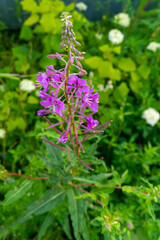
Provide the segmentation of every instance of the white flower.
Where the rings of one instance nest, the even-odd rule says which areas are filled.
[[[109,40],[113,43],[119,44],[123,41],[124,37],[124,35],[117,29],[114,29],[110,30],[110,31],[108,35]]]
[[[80,2],[76,4],[76,8],[77,7],[79,11],[86,11],[88,7],[85,3],[81,2]]]
[[[21,81],[20,84],[20,88],[21,90],[30,92],[35,89],[35,85],[34,84],[31,80],[25,79]]]
[[[4,138],[6,131],[4,129],[0,129],[0,138]]]
[[[107,91],[110,87],[110,89],[113,89],[113,84],[112,80],[109,80],[105,88]]]
[[[128,14],[122,12],[114,16],[114,21],[120,25],[124,27],[128,27],[130,23],[130,18]]]
[[[147,45],[147,49],[152,50],[150,51],[156,52],[158,48],[159,50],[160,48],[160,43],[154,42],[150,42],[148,46]]]
[[[142,115],[142,118],[144,118],[148,124],[152,126],[152,127],[159,121],[160,117],[159,111],[158,113],[155,109],[154,109],[150,107],[144,111]]]
[[[97,85],[97,86],[100,91],[104,91],[104,87],[103,84],[101,84]]]
[[[95,37],[100,40],[102,38],[103,34],[95,33]]]

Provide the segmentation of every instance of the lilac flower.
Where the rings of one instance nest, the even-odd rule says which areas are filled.
[[[93,90],[93,88],[91,88],[89,92],[85,92],[82,98],[81,107],[81,108],[86,107],[90,107],[92,111],[97,112],[98,108],[98,103],[99,95],[98,93],[92,94]]]
[[[68,132],[66,131],[58,138],[58,142],[66,143],[68,139]]]
[[[37,83],[43,87],[44,88],[43,92],[47,92],[49,86],[47,74],[45,73],[41,73],[37,74]]]
[[[65,107],[64,103],[58,99],[55,99],[54,102],[54,107],[56,108],[56,112],[54,109],[54,113],[55,112],[59,115],[61,116],[62,115],[62,111]]]
[[[85,84],[87,83],[86,80],[78,78],[76,75],[72,75],[69,77],[68,84],[69,85],[73,87],[71,88],[79,89],[77,88],[81,88],[87,85]]]
[[[62,82],[61,78],[62,74],[54,74],[51,78],[51,85],[55,88],[59,88],[61,83],[62,83]]]
[[[66,143],[68,140],[68,136],[70,129],[70,125],[71,121],[70,118],[68,124],[67,129],[58,139],[58,144],[59,142]]]
[[[50,107],[53,103],[54,101],[54,97],[50,96],[47,98],[46,99],[46,100],[40,102],[41,105],[46,108]]]
[[[85,118],[87,123],[87,127],[90,129],[95,128],[93,127],[97,126],[98,122],[99,124],[98,120],[95,120],[91,117],[93,116],[90,116]]]
[[[39,116],[45,115],[49,113],[49,110],[38,110],[37,113],[38,117]]]

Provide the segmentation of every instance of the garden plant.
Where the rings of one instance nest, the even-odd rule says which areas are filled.
[[[111,17],[106,14],[101,20],[92,23],[83,15],[89,6],[82,2],[65,5],[63,1],[55,0],[21,0],[23,10],[30,13],[20,30],[10,32],[5,25],[1,23],[1,43],[0,103],[1,110],[0,119],[0,186],[0,239],[55,239],[116,240],[120,239],[129,240],[160,240],[160,208],[159,204],[160,194],[159,172],[160,150],[159,122],[160,116],[160,72],[159,68],[160,60],[160,39],[159,18],[160,5],[158,1],[140,0],[136,8],[131,0],[122,1],[122,12],[118,13]]]

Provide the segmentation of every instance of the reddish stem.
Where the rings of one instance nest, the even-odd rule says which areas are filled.
[[[7,173],[8,176],[16,176],[23,177],[33,180],[47,179],[49,179],[49,177],[34,177],[34,178],[26,175],[15,173]]]

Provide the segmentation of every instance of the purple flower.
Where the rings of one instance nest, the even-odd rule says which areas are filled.
[[[68,135],[70,128],[71,119],[69,119],[68,126],[67,125],[67,130],[58,138],[58,142],[56,143],[62,142],[63,143],[67,142],[68,139]]]
[[[99,124],[98,120],[95,120],[91,117],[93,116],[90,116],[85,118],[87,123],[87,127],[90,129],[95,128],[93,127],[97,126],[98,122]]]
[[[53,97],[48,94],[41,92],[39,96],[44,100],[40,102],[41,105],[46,108],[49,108],[49,111],[53,113],[53,114],[56,113],[61,116],[62,112],[62,111],[65,107],[64,103],[57,98],[55,97]]]
[[[37,113],[38,116],[40,116],[48,114],[50,111],[48,110],[38,110]]]
[[[51,85],[55,88],[59,88],[60,84],[62,83],[61,76],[63,74],[54,74],[51,78]]]
[[[49,85],[48,81],[48,77],[47,77],[46,73],[41,73],[37,74],[37,83],[43,87],[44,88],[43,92],[47,92]]]
[[[58,99],[55,99],[53,105],[54,103],[54,107],[53,112],[55,112],[59,115],[61,116],[63,114],[61,113],[62,111],[65,107],[64,103]],[[56,107],[56,111],[55,109]]]
[[[55,70],[53,66],[54,65],[49,65],[51,66],[47,66],[46,71],[46,72],[48,76],[52,76],[52,74],[55,74]]]
[[[58,139],[58,144],[59,142],[66,143],[68,139],[68,131],[65,131]]]
[[[81,104],[81,108],[86,107],[90,107],[92,111],[97,112],[98,108],[98,103],[99,95],[98,93],[92,94],[93,90],[93,88],[91,88],[89,92],[85,92],[83,96],[82,99]],[[88,89],[86,87],[85,91]]]
[[[69,85],[73,87],[71,88],[78,88],[76,89],[81,88],[87,85],[85,84],[87,83],[86,80],[78,78],[76,75],[72,75],[69,77],[68,84]]]
[[[46,108],[50,107],[53,103],[54,101],[54,97],[50,96],[45,100],[40,102],[41,105]]]

